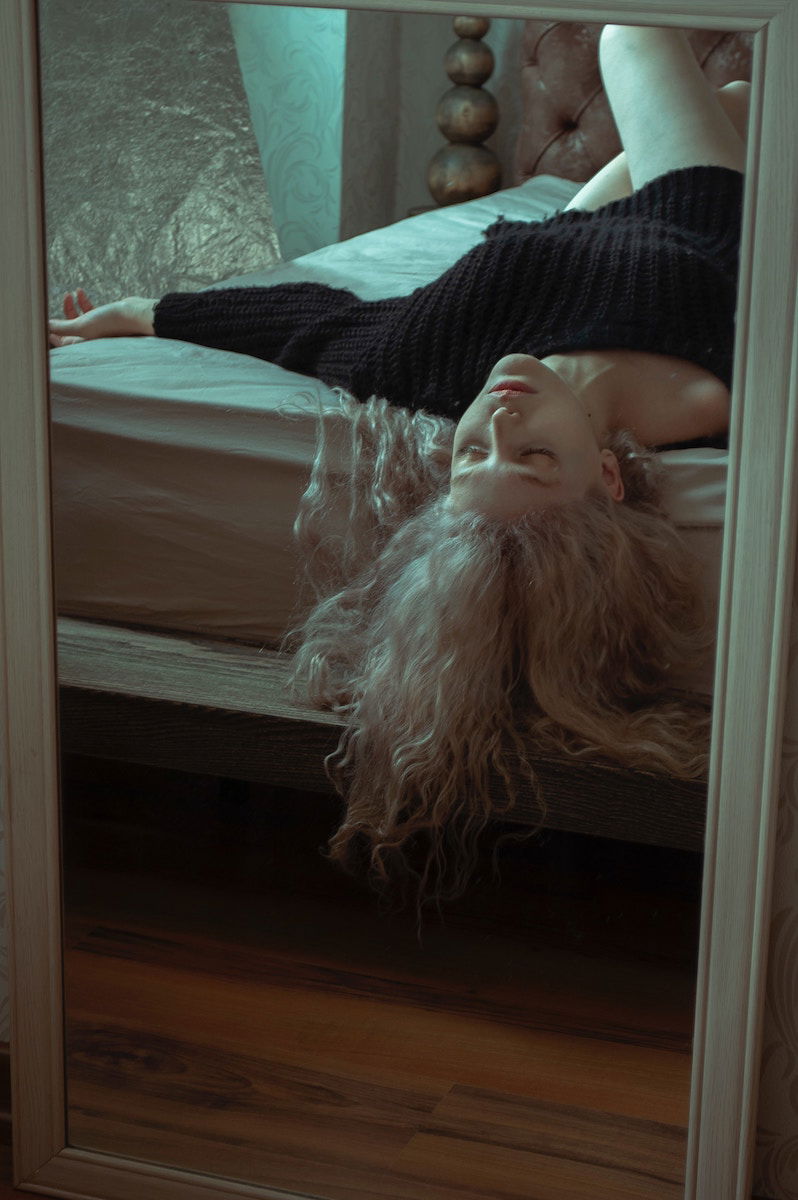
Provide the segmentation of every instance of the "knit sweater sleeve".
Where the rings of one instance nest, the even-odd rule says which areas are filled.
[[[362,401],[377,393],[393,404],[458,417],[482,387],[493,364],[507,353],[525,353],[540,357],[583,350],[630,349],[689,359],[729,384],[731,375],[742,181],[740,173],[713,166],[684,168],[652,181],[637,192],[592,212],[570,209],[542,222],[509,222],[497,228],[434,281],[403,297],[363,302],[350,291],[312,282],[167,295],[155,308],[155,334],[257,356],[349,390]]]
[[[154,332],[158,336],[251,355],[293,370],[316,376],[328,383],[349,387],[354,366],[363,359],[374,339],[379,337],[402,298],[383,301],[361,301],[349,290],[315,283],[296,283],[271,286],[216,289],[194,293],[169,293],[155,306]]]

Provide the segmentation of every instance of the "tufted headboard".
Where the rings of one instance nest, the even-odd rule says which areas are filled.
[[[530,19],[525,22],[521,70],[522,120],[516,149],[515,180],[518,184],[534,174],[550,174],[580,182],[586,181],[620,150],[620,143],[600,79],[597,46],[601,25],[572,23]],[[719,87],[735,79],[751,79],[752,35],[691,29],[688,36],[700,62],[711,82]]]

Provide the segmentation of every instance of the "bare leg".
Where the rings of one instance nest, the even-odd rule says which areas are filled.
[[[745,145],[694,57],[684,34],[679,30],[608,25],[601,35],[599,54],[605,88],[627,158],[627,164],[634,190],[671,170],[698,165],[719,165],[743,171],[745,163]]]
[[[632,191],[632,183],[627,164],[627,158],[625,150],[609,162],[590,180],[586,183],[567,205],[565,209],[579,209],[592,211],[611,201],[630,195]],[[743,81],[734,81],[721,88],[715,93],[720,106],[733,125],[742,142],[746,142],[750,94],[750,84]]]
[[[716,93],[717,98],[727,116],[731,121],[742,143],[747,145],[750,101],[751,83],[738,80],[729,83],[719,89]]]
[[[565,207],[566,210],[577,209],[592,211],[612,201],[629,196],[632,192],[631,180],[627,165],[625,152],[621,152],[601,169],[581,188]]]

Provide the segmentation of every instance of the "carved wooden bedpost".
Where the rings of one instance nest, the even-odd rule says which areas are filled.
[[[495,192],[501,185],[501,168],[495,154],[481,144],[492,134],[499,121],[498,105],[493,95],[481,86],[489,77],[495,64],[491,48],[481,41],[490,26],[488,18],[460,16],[454,19],[454,30],[459,39],[445,53],[444,66],[453,86],[441,97],[436,114],[438,125],[450,144],[441,148],[431,160],[428,172],[428,183],[431,194],[440,206],[457,203]]]

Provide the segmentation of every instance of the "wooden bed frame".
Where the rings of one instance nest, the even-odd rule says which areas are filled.
[[[333,792],[323,761],[336,747],[343,723],[331,713],[295,706],[287,698],[288,659],[279,653],[239,643],[168,635],[60,617],[58,624],[61,748],[67,752],[317,792]],[[703,847],[706,802],[704,785],[582,760],[546,756],[537,757],[545,815],[528,783],[519,782],[519,802],[508,820],[513,823],[697,851]]]

